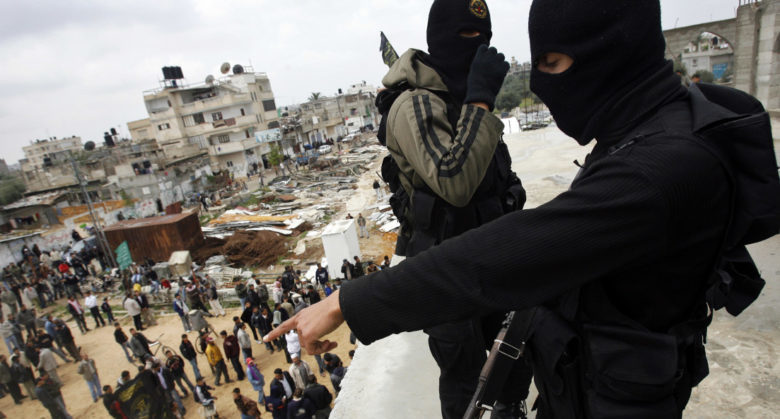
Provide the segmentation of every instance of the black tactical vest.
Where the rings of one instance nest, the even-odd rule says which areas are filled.
[[[729,224],[722,242],[720,253],[697,303],[689,309],[687,318],[662,333],[653,332],[624,315],[615,307],[599,281],[589,283],[552,303],[526,312],[533,317],[525,355],[533,364],[535,383],[541,394],[535,403],[539,410],[537,418],[678,418],[689,399],[692,390],[709,372],[704,346],[713,310],[724,308],[736,316],[757,298],[765,283],[744,246],[774,236],[780,228],[780,186],[768,115],[754,98],[732,89],[709,85],[693,85],[689,94],[694,129],[691,133],[691,120],[679,125],[673,119],[650,122],[612,148],[619,150],[631,148],[637,138],[647,141],[664,131],[696,143],[718,158],[728,174],[732,192]]]
[[[511,158],[505,143],[500,139],[492,160],[485,175],[468,205],[461,207],[452,206],[434,193],[426,186],[414,189],[411,197],[403,187],[399,179],[402,175],[391,155],[386,156],[382,165],[382,177],[388,184],[392,193],[390,204],[401,225],[396,246],[396,254],[411,257],[445,240],[486,223],[512,211],[522,209],[526,199],[526,194],[519,179],[511,169]],[[401,93],[410,88],[405,83],[380,92],[376,104],[382,116],[378,136],[380,141],[384,146],[386,137],[386,119],[392,105]],[[461,105],[456,103],[447,92],[430,91],[445,101],[448,120],[455,133],[460,116]]]

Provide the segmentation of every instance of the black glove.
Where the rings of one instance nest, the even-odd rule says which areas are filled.
[[[505,56],[497,51],[495,47],[489,47],[483,44],[479,47],[471,65],[470,72],[467,79],[467,90],[464,104],[482,102],[487,104],[492,112],[496,97],[502,86],[505,77],[509,69],[509,65],[505,60]]]

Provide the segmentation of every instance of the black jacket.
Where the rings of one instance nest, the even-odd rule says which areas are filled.
[[[115,329],[114,334],[115,340],[118,344],[122,344],[128,341],[128,339],[125,333],[120,329]]]
[[[326,387],[318,383],[312,383],[305,388],[304,392],[303,397],[310,400],[314,405],[317,410],[323,409],[330,406],[332,400],[332,396]]]
[[[189,342],[183,342],[181,343],[179,348],[182,355],[185,359],[190,360],[195,359],[197,355],[197,354],[192,343],[188,341]]]
[[[624,137],[599,141],[570,190],[538,208],[511,213],[481,227],[449,240],[394,267],[373,274],[371,281],[356,281],[345,284],[340,292],[340,304],[347,323],[361,342],[369,343],[393,333],[420,329],[497,310],[523,309],[546,303],[585,284],[599,283],[624,315],[653,331],[666,331],[671,325],[684,319],[710,273],[728,221],[729,193],[727,175],[716,158],[678,133],[661,133],[645,140],[640,138],[629,147],[615,147]],[[655,114],[690,125],[693,119],[686,99],[665,106]],[[415,277],[402,288],[397,287],[399,280]],[[598,310],[585,304],[584,311]]]

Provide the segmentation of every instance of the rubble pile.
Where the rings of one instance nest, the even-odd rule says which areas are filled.
[[[276,262],[282,256],[286,255],[288,251],[284,237],[269,231],[238,231],[226,239],[208,238],[206,246],[196,249],[192,254],[193,260],[199,264],[203,264],[214,256],[224,256],[227,262],[239,266],[267,266]]]

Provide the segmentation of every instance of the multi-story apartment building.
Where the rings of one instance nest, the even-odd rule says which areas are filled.
[[[376,95],[376,88],[363,82],[349,86],[345,95],[340,89],[338,96],[322,96],[299,105],[296,109],[295,115],[300,123],[300,129],[304,141],[313,143],[323,141],[327,138],[337,138],[366,129],[371,129],[378,126],[381,117],[375,105]]]
[[[168,73],[160,88],[144,92],[144,101],[150,118],[128,124],[132,137],[154,138],[168,157],[183,158],[204,149],[209,155],[212,169],[216,171],[226,170],[243,175],[256,164],[262,164],[262,156],[270,152],[270,145],[255,134],[280,127],[274,97],[269,78],[265,73],[255,73],[252,69],[236,65],[230,75],[217,79],[212,76],[207,77],[205,83],[190,85],[184,81],[180,69]]]
[[[71,186],[78,184],[76,178],[69,162],[70,153],[79,154],[83,149],[81,137],[73,136],[69,138],[59,139],[55,137],[42,140],[36,140],[29,145],[22,148],[26,158],[19,160],[23,180],[28,192],[36,192]]]

